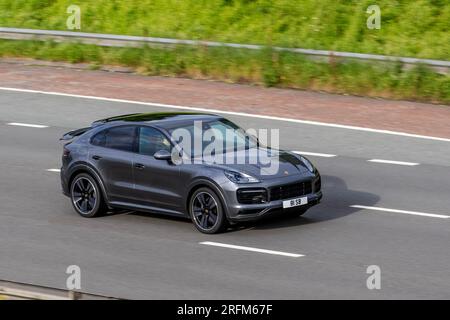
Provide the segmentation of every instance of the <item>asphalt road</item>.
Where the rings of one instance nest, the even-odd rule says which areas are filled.
[[[79,265],[82,273],[82,291],[125,298],[174,299],[394,299],[450,299],[450,218],[450,147],[450,143],[342,129],[259,119],[227,116],[244,127],[280,129],[281,146],[286,149],[335,155],[331,157],[310,156],[323,174],[324,201],[301,218],[264,221],[217,235],[201,235],[189,221],[150,214],[126,213],[93,219],[83,219],[74,212],[68,199],[60,193],[59,173],[46,171],[60,167],[61,145],[57,139],[66,131],[90,124],[95,119],[124,113],[159,111],[163,110],[148,106],[26,93],[1,91],[0,100],[0,279],[32,283],[60,288],[65,288],[67,265]],[[203,245],[204,241],[301,254],[298,258]],[[368,265],[378,265],[381,270],[381,290],[369,290],[366,286]],[[371,158],[417,163],[415,166],[372,162]],[[380,211],[351,207],[355,205],[410,211],[414,213]],[[8,125],[13,122],[47,125],[43,128]]]

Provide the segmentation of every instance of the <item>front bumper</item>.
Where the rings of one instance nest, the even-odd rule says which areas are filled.
[[[230,182],[222,184],[221,187],[224,197],[224,205],[228,220],[233,222],[246,221],[254,221],[273,214],[282,214],[288,211],[299,210],[304,210],[320,203],[322,197],[321,178],[320,174],[317,170],[313,173],[301,174],[265,180],[258,184],[244,185],[237,186]],[[244,189],[252,189],[267,190],[267,202],[257,203],[246,203],[238,199],[237,191]],[[287,209],[283,209],[283,201],[297,198],[300,197],[308,197],[308,204]],[[302,184],[303,188],[300,192],[289,193],[290,188],[284,189],[283,194],[269,192],[272,190],[278,191],[279,186],[288,186]],[[309,185],[303,183],[312,183]],[[312,186],[307,188],[306,186]]]
[[[228,210],[230,210],[228,217],[229,220],[234,222],[247,221],[253,221],[258,220],[264,217],[275,214],[281,214],[285,211],[290,210],[296,210],[307,209],[313,206],[318,204],[322,198],[322,191],[318,191],[318,192],[306,195],[305,195],[308,199],[308,204],[287,209],[283,209],[283,201],[288,199],[282,200],[272,201],[267,203],[261,204],[255,204],[241,205],[233,206],[232,208],[228,207]]]

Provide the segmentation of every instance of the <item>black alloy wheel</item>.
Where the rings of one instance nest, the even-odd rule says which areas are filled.
[[[97,216],[103,213],[105,206],[103,202],[102,196],[97,183],[90,175],[84,173],[75,177],[71,185],[71,194],[72,204],[75,209],[81,216],[86,217],[92,217]]]
[[[208,188],[201,188],[192,195],[189,208],[190,214],[195,226],[196,226],[199,231],[210,234],[220,232],[226,227],[227,223],[220,200],[214,192]]]

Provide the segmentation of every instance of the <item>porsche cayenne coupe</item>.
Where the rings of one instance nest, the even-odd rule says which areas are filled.
[[[75,211],[83,217],[99,216],[113,209],[123,209],[189,217],[199,231],[205,233],[215,233],[225,230],[228,225],[243,221],[251,221],[277,213],[283,215],[301,215],[309,208],[319,203],[322,197],[320,173],[307,158],[298,154],[263,146],[256,137],[248,134],[231,121],[217,115],[194,113],[144,113],[119,116],[96,121],[91,126],[66,133],[61,139],[65,141],[62,158],[61,179],[63,193],[70,198]],[[181,146],[182,142],[176,133],[181,129],[188,133],[193,133],[198,122],[203,130],[214,128],[218,132],[232,132],[215,140],[225,146],[220,152],[214,151],[214,156],[222,156],[233,161],[205,161],[202,152],[207,149],[201,143],[200,152],[191,147]],[[269,156],[271,165],[277,169],[273,172],[268,172],[266,163],[252,160],[252,155],[265,151]]]

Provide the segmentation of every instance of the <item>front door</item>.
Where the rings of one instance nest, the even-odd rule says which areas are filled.
[[[137,153],[134,159],[134,166],[135,192],[140,204],[147,206],[165,210],[183,212],[182,194],[183,187],[180,183],[180,171],[178,166],[166,160],[158,160],[153,157],[155,153],[162,150],[171,151],[171,144],[168,138],[160,131],[154,127],[140,126],[138,134]]]

